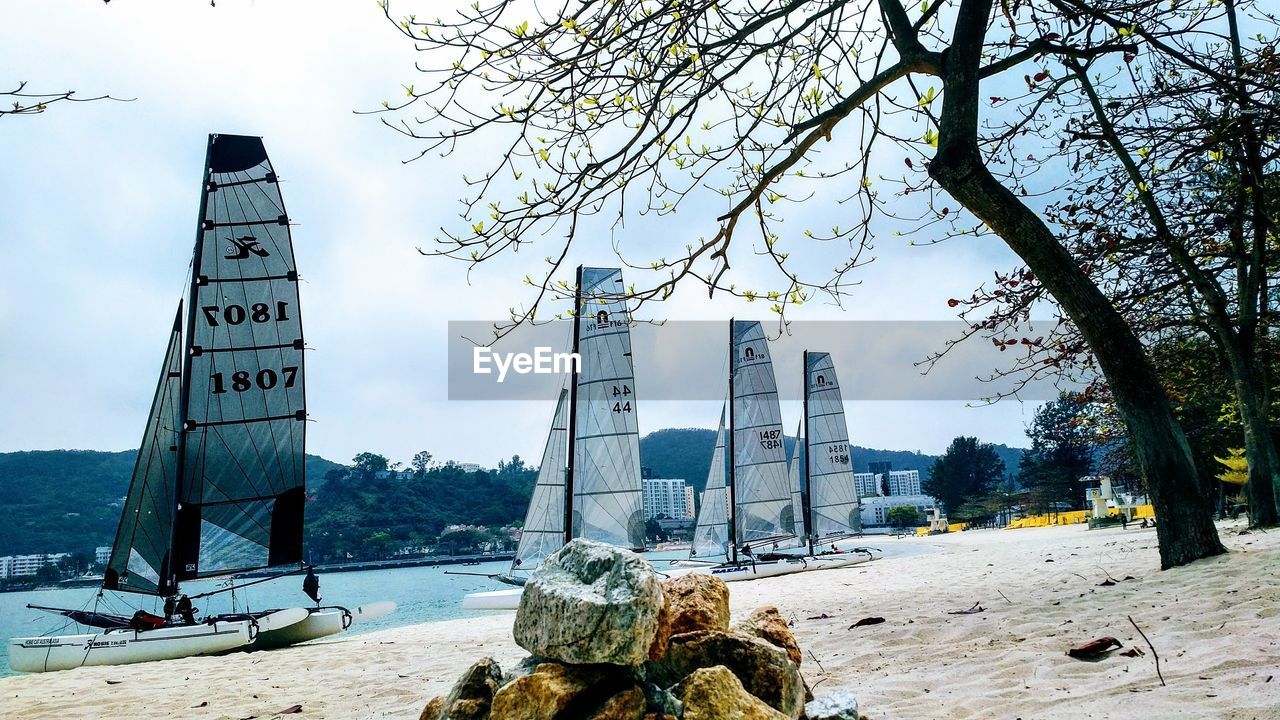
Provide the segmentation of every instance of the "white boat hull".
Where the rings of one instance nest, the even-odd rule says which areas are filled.
[[[167,627],[143,631],[116,629],[78,635],[18,638],[10,639],[8,664],[12,670],[23,672],[38,672],[64,670],[85,666],[128,664],[219,653],[252,643],[260,628],[282,628],[305,619],[306,610],[293,609],[271,614],[257,620],[240,620]]]
[[[253,642],[243,649],[251,651],[284,647],[334,635],[344,631],[357,622],[368,621],[388,615],[395,610],[396,606],[394,602],[385,601],[368,604],[351,610],[339,607],[328,607],[312,609],[299,609],[308,614],[302,621],[284,627],[259,632]]]
[[[514,610],[518,608],[523,588],[510,588],[494,591],[470,593],[464,596],[462,603],[463,610]]]

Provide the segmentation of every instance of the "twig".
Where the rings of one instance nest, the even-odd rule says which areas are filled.
[[[1003,592],[998,589],[997,590],[998,594],[1010,604],[1013,604],[1012,601],[1007,598],[1008,597],[1003,594]]]
[[[806,649],[806,651],[814,662],[817,664],[821,672],[825,675],[825,670],[824,668],[816,656],[812,652],[810,649]]]
[[[1153,645],[1149,639],[1131,616],[1127,616],[1129,620],[1146,643],[1150,649],[1155,663],[1156,670],[1162,686],[1166,686],[1160,667],[1160,659]]]

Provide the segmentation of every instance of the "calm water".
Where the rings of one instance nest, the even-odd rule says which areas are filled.
[[[431,621],[451,619],[479,613],[461,610],[461,600],[466,593],[511,587],[483,577],[445,574],[445,570],[486,573],[498,573],[508,571],[509,560],[472,566],[427,567],[321,574],[321,593],[324,603],[350,607],[381,600],[391,600],[397,604],[397,610],[387,617],[354,625],[347,633],[354,634]],[[56,632],[67,623],[63,617],[25,607],[28,603],[55,607],[78,608],[91,607],[98,592],[95,587],[8,593],[0,593],[0,637],[4,650],[0,652],[0,676],[8,675],[7,650],[9,637],[48,634],[68,634],[78,632],[73,624],[61,633]],[[236,592],[237,608],[306,607],[311,601],[301,592],[302,576],[281,578]],[[124,593],[108,593],[99,606],[100,610],[130,614],[139,608],[155,612],[163,605],[158,599]],[[232,610],[230,592],[194,602],[202,611],[225,612]],[[221,583],[206,581],[183,584],[184,591],[193,594],[217,588]],[[646,553],[653,560],[682,557],[688,552]]]

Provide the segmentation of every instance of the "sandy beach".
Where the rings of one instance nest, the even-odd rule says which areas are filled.
[[[1238,534],[1244,523],[1224,523],[1218,526],[1231,555],[1160,573],[1153,529],[1086,530],[1081,526],[968,532],[924,539],[882,540],[887,544],[910,544],[913,551],[863,566],[730,585],[735,618],[761,605],[777,605],[789,620],[805,655],[802,672],[817,694],[841,686],[853,688],[872,719],[917,718],[1280,718],[1280,532]],[[292,705],[302,705],[296,719],[415,718],[428,699],[444,692],[475,658],[491,654],[506,666],[525,655],[510,639],[511,613],[401,628],[272,652],[0,678],[0,718],[128,718],[137,716],[224,719],[271,718]],[[1086,662],[1066,657],[1066,649],[1107,634],[1148,654]],[[1130,614],[1154,644],[1167,685],[1162,687],[1146,644],[1127,619]],[[884,616],[884,623],[851,629],[856,620]],[[955,616],[978,602],[985,612]]]

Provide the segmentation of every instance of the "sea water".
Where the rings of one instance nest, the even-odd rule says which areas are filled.
[[[509,561],[474,564],[327,573],[319,572],[322,603],[350,608],[386,599],[397,603],[396,612],[382,618],[356,624],[345,634],[356,634],[420,623],[483,614],[487,611],[466,611],[460,607],[464,594],[512,587],[486,577],[454,573],[500,574],[509,571]],[[137,609],[160,613],[163,601],[150,596],[109,592],[99,598],[97,587],[0,593],[0,636],[4,649],[0,654],[0,676],[13,674],[8,667],[7,651],[9,638],[51,634],[69,634],[92,631],[53,613],[27,608],[28,604],[75,609],[94,609],[130,616]],[[193,601],[201,614],[311,605],[311,601],[302,591],[302,574],[294,574],[237,590],[234,594],[227,592]],[[182,591],[190,595],[226,587],[226,581],[205,581],[185,582]],[[660,568],[669,559],[687,556],[687,552],[645,553]]]

